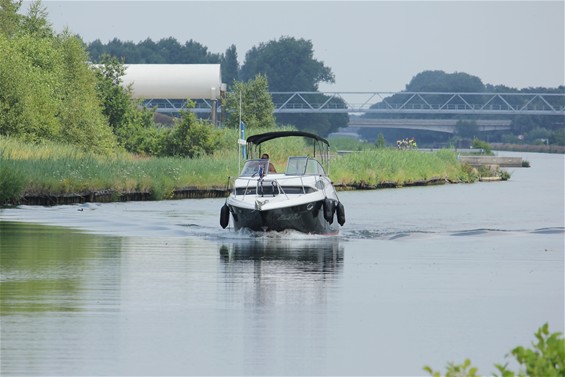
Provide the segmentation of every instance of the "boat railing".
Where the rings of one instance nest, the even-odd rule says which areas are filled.
[[[239,177],[237,181],[246,183],[243,185],[235,186],[235,182],[230,182],[232,195],[236,198],[241,195],[245,199],[246,195],[262,195],[260,196],[270,195],[274,196],[279,195],[284,195],[287,199],[289,194],[306,194],[321,189],[325,191],[324,185],[318,185],[318,182],[322,181],[322,176],[317,176],[313,187],[305,184],[304,179],[305,176],[286,177],[271,178]],[[287,185],[288,181],[297,181],[297,185]]]

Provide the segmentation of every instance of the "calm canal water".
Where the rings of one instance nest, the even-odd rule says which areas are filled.
[[[0,253],[1,375],[381,375],[424,376],[423,365],[443,370],[448,361],[461,362],[468,357],[483,375],[495,372],[494,364],[512,360],[504,357],[516,345],[530,346],[537,328],[549,321],[550,330],[564,332],[564,156],[521,153],[533,166],[528,169],[510,169],[512,180],[503,182],[340,193],[348,219],[339,236],[329,238],[295,233],[273,234],[236,233],[219,227],[219,211],[224,199],[139,202],[48,207],[25,206],[0,210]]]

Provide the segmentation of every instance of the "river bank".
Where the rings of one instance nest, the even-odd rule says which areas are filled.
[[[17,201],[9,203],[13,205],[40,205],[44,206],[92,203],[127,202],[132,201],[151,201],[155,200],[154,195],[151,191],[135,191],[121,192],[114,190],[103,190],[99,191],[94,191],[78,193],[56,194],[25,195]],[[449,183],[459,183],[450,181],[443,178],[433,178],[431,179],[400,183],[394,182],[384,182],[374,185],[370,185],[364,182],[349,184],[336,184],[335,186],[338,191],[369,190],[438,185]],[[181,199],[196,199],[217,198],[228,197],[230,190],[225,187],[212,187],[206,188],[188,187],[186,188],[176,189],[168,195],[166,199],[176,200]]]
[[[238,151],[228,151],[198,158],[143,158],[126,154],[111,156],[103,156],[86,153],[68,146],[54,145],[32,146],[0,138],[0,205],[17,205],[21,204],[50,205],[96,202],[143,201],[151,200],[224,197],[228,195],[229,178],[238,174]],[[470,183],[489,177],[504,179],[509,177],[496,170],[477,168],[461,162],[455,150],[445,149],[431,153],[411,150],[375,149],[333,158],[329,174],[338,190],[361,190],[431,185],[450,183]],[[271,150],[274,164],[282,171],[289,151],[277,151],[273,146]]]

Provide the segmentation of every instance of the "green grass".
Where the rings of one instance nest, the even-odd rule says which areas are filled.
[[[0,136],[0,203],[15,202],[23,196],[76,194],[109,190],[117,192],[149,192],[154,199],[170,198],[174,190],[192,187],[203,189],[225,187],[228,176],[236,176],[238,172],[238,161],[237,136],[227,135],[234,140],[234,148],[217,151],[214,155],[196,159],[178,158],[142,158],[121,152],[110,156],[96,155],[71,146],[51,143],[32,145]],[[347,185],[362,183],[375,186],[384,182],[391,182],[399,186],[428,179],[446,179],[454,182],[473,181],[472,174],[459,164],[453,151],[446,150],[435,153],[386,149],[369,149],[332,159],[330,176],[334,182]],[[279,171],[284,170],[287,156],[311,153],[311,147],[306,145],[301,138],[291,138],[278,143],[265,143],[262,150],[269,153]]]
[[[451,150],[442,150],[434,153],[409,150],[388,149],[372,149],[349,154],[343,157],[334,159],[331,166],[331,175],[334,182],[348,185],[362,182],[368,185],[374,186],[385,183],[392,183],[400,186],[416,182],[434,179],[444,179],[454,182],[472,182],[475,178],[465,169],[459,163],[455,152]]]

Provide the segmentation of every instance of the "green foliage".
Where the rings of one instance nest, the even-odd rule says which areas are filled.
[[[226,126],[233,129],[239,127],[240,111],[241,108],[241,119],[249,129],[260,128],[271,128],[275,126],[275,122],[273,114],[274,106],[269,91],[269,85],[266,76],[262,75],[258,75],[253,79],[246,83],[240,82],[235,82],[233,90],[229,94],[223,107],[227,111],[229,115],[226,122]]]
[[[364,141],[352,137],[340,136],[332,136],[329,140],[333,151],[358,151],[370,149],[374,147],[373,145],[369,144]]]
[[[213,153],[216,146],[214,130],[210,124],[197,120],[194,113],[185,110],[181,113],[181,117],[180,121],[176,123],[174,127],[165,137],[163,149],[159,152],[163,155],[194,158],[204,156]],[[193,107],[193,103],[189,100],[188,108]]]
[[[322,82],[332,83],[336,80],[330,68],[314,58],[314,50],[312,42],[302,39],[296,39],[292,37],[282,37],[277,40],[272,40],[267,43],[263,43],[247,52],[240,74],[241,80],[246,81],[251,79],[257,75],[264,75],[268,78],[270,90],[274,92],[291,92],[295,91],[312,92],[318,92],[318,85]],[[301,130],[309,130],[324,136],[348,124],[348,114],[277,114],[277,120],[278,124],[291,124]],[[312,102],[325,103],[330,99],[326,96],[321,94],[316,94],[316,98],[307,99]],[[342,99],[332,99],[333,101],[343,103]]]
[[[24,191],[27,195],[51,195],[111,190],[117,193],[135,191],[150,192],[154,199],[169,198],[173,190],[189,186],[203,188],[226,186],[226,177],[237,175],[238,169],[237,131],[227,128],[219,130],[200,124],[213,134],[214,152],[197,158],[173,157],[152,157],[140,158],[121,152],[110,156],[91,153],[70,145],[46,142],[36,145],[28,144],[13,138],[0,137],[0,150],[4,151],[0,167],[8,166],[11,172],[15,172],[25,185],[15,187],[11,174],[5,181],[12,184],[2,191],[9,202],[18,199]],[[447,176],[457,178],[461,168],[453,151],[441,151],[437,153],[423,153],[390,149],[382,149],[374,151],[365,151],[333,159],[330,173],[333,180],[340,183],[355,183],[364,180],[370,184],[379,181],[404,183],[427,178]],[[312,148],[301,138],[289,138],[280,142],[267,142],[262,146],[264,151],[269,153],[278,170],[283,171],[288,155],[301,155],[312,153]],[[268,132],[279,128],[251,130],[249,136],[255,132]],[[166,140],[169,133],[160,135]]]
[[[386,141],[383,134],[381,133],[379,133],[379,134],[376,140],[375,139],[375,144],[376,148],[385,148],[386,146]]]
[[[93,68],[97,78],[96,89],[102,105],[103,113],[108,119],[110,126],[113,128],[114,132],[127,123],[127,119],[128,113],[131,109],[131,87],[125,88],[121,85],[122,81],[122,77],[125,73],[125,68],[122,61],[108,55],[103,55],[100,59],[100,64]]]
[[[489,155],[492,154],[492,146],[488,143],[477,138],[474,138],[472,142],[472,147],[476,149],[481,149],[485,152],[483,153]]]
[[[68,142],[101,152],[107,152],[115,147],[115,139],[101,114],[95,88],[96,79],[87,62],[88,58],[81,41],[66,31],[58,35],[54,34],[46,18],[47,14],[40,2],[33,2],[27,16],[21,16],[15,32],[9,37],[0,34],[0,135],[8,135],[32,142],[38,142],[42,140],[55,140]]]
[[[21,19],[22,16],[18,13],[22,3],[22,0],[17,1],[9,0],[0,0],[0,35],[5,38],[9,38],[13,37],[18,30]]]
[[[116,38],[110,41],[106,44],[102,44],[100,40],[96,40],[88,45],[88,50],[94,62],[101,62],[104,55],[110,55],[117,58],[123,59],[125,63],[130,64],[216,64],[220,63],[222,56],[219,54],[210,53],[206,47],[197,42],[190,40],[182,44],[172,37],[168,37],[155,42],[149,38],[136,44],[130,41],[124,42]]]
[[[455,131],[457,135],[462,138],[470,138],[468,139],[476,138],[479,133],[479,128],[476,121],[467,121],[459,120],[455,126]]]
[[[448,73],[438,70],[433,71],[424,71],[414,76],[406,87],[406,91],[413,92],[462,92],[479,93],[484,91],[485,87],[480,78],[462,72]]]
[[[131,87],[122,87],[122,78],[126,70],[123,61],[105,54],[100,58],[101,62],[95,69],[97,79],[97,93],[102,105],[102,110],[114,132],[117,138],[118,144],[130,152],[146,154],[156,153],[159,149],[159,141],[160,133],[154,123],[155,110],[141,107],[141,102],[133,99]]]
[[[226,51],[221,61],[222,82],[230,85],[235,82],[239,80],[239,67],[237,51],[235,45],[231,45]]]
[[[478,377],[477,368],[471,366],[471,361],[468,359],[466,359],[463,364],[459,365],[452,363],[447,363],[447,370],[444,377]],[[440,377],[442,376],[441,372],[437,371],[434,372],[431,367],[425,366],[423,369],[427,372],[434,377]]]
[[[17,171],[17,165],[10,161],[3,160],[1,153],[0,156],[0,205],[3,203],[8,203],[16,201],[22,197],[27,183],[25,178]]]
[[[100,104],[96,89],[97,80],[95,75],[88,63],[88,57],[81,40],[65,31],[58,37],[56,41],[62,53],[63,70],[62,70],[60,94],[64,105],[60,110],[58,117],[61,123],[61,140],[103,153],[107,153],[116,147],[116,139],[100,110]]]
[[[243,81],[247,81],[259,74],[267,75],[272,91],[317,91],[319,82],[326,82],[331,83],[335,82],[335,78],[330,68],[326,67],[323,63],[313,58],[313,42],[302,39],[296,39],[292,37],[282,37],[278,40],[272,40],[267,43],[263,43],[247,52],[240,74]]]
[[[63,105],[58,92],[57,78],[61,68],[55,62],[60,61],[61,57],[58,51],[54,50],[51,41],[46,39],[35,39],[27,34],[8,40],[0,35],[0,134],[18,137],[28,141],[36,141],[40,139],[58,139],[62,127],[57,117],[58,111]]]
[[[514,348],[511,352],[521,367],[518,373],[508,369],[508,365],[494,364],[503,377],[561,377],[565,376],[565,340],[562,334],[557,332],[553,333],[548,332],[550,331],[547,323],[538,329],[535,335],[537,342],[532,344],[532,348],[527,348],[520,346]],[[445,377],[478,377],[477,369],[471,366],[470,360],[466,359],[463,364],[448,363]],[[434,377],[438,377],[442,376],[441,372],[435,371],[429,366],[424,366],[424,370]]]
[[[503,365],[497,364],[496,366],[502,377],[527,376],[538,377],[536,376],[553,377],[565,376],[565,340],[562,334],[556,332],[550,334],[548,324],[546,323],[534,334],[538,342],[532,343],[532,348],[527,348],[520,346],[513,349],[511,353],[522,367],[518,373],[508,370],[507,365]]]
[[[565,146],[565,128],[560,128],[553,133],[550,138],[550,143],[556,145]]]
[[[400,150],[389,148],[383,149],[370,149],[348,154],[332,161],[331,170],[332,179],[336,182],[342,184],[362,184],[370,186],[392,183],[399,186],[409,183],[430,180],[447,180],[453,182],[472,182],[477,178],[463,170],[462,165],[458,163],[455,152],[451,150],[441,150],[435,153],[421,152],[413,150]]]
[[[205,188],[225,186],[227,176],[235,174],[237,167],[236,148],[225,150],[219,155],[207,155],[197,159],[188,159],[183,157],[139,158],[124,153],[108,156],[90,153],[69,145],[53,143],[46,143],[38,146],[26,144],[13,138],[0,137],[0,148],[3,152],[3,159],[0,164],[3,172],[8,166],[8,173],[17,173],[18,180],[13,179],[15,174],[2,174],[2,182],[10,184],[2,186],[3,199],[0,204],[16,200],[21,197],[23,192],[29,195],[52,195],[109,190],[114,190],[118,193],[138,191],[151,193],[153,199],[168,198],[174,189],[190,186]],[[23,182],[23,190],[20,183],[16,188],[15,182]]]
[[[526,142],[527,142],[531,144],[545,144],[549,143],[550,137],[551,139],[553,135],[551,131],[545,128],[541,127],[537,127],[526,133],[525,138]]]
[[[276,118],[278,124],[288,124],[293,126],[298,129],[315,133],[321,136],[326,136],[342,127],[346,127],[348,122],[348,115],[344,113],[342,114],[336,113],[338,114],[277,114]],[[322,98],[319,103],[323,103],[327,101],[329,97],[321,94],[318,95]],[[287,105],[292,106],[293,104],[291,100]]]
[[[28,11],[27,17],[22,18],[22,26],[26,33],[35,37],[40,38],[44,38],[53,37],[54,35],[51,24],[47,20],[47,13],[46,9],[42,4],[40,0],[32,1]]]

